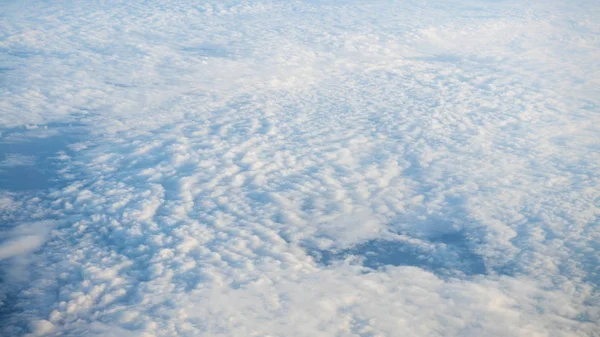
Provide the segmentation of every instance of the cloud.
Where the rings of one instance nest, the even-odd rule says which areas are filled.
[[[76,0],[68,7],[38,1],[6,5],[6,37],[0,44],[7,66],[3,68],[0,123],[4,166],[16,173],[0,181],[32,180],[26,168],[52,158],[43,175],[60,182],[23,190],[7,183],[0,192],[0,301],[0,334],[8,336],[334,336],[594,336],[599,329],[598,218],[599,188],[597,46],[593,41],[600,29],[592,9],[581,2],[567,4],[503,1],[483,4],[473,1],[418,3],[394,2],[260,1],[256,2],[112,1],[96,4]]]
[[[31,156],[28,156],[20,154],[7,154],[4,159],[4,160],[0,162],[0,168],[7,167],[30,166],[35,164],[35,157]]]
[[[20,224],[7,232],[0,233],[2,240],[0,243],[0,260],[16,256],[24,255],[32,252],[38,249],[44,243],[45,239],[49,232],[55,225],[53,221],[46,220],[37,222]]]

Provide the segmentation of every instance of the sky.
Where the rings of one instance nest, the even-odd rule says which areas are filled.
[[[0,336],[299,336],[457,336],[600,337],[600,4],[596,1],[439,0],[423,1],[367,0],[147,1],[0,0]]]

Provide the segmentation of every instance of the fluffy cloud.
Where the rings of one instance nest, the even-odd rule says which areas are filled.
[[[599,134],[597,8],[585,2],[525,4],[513,1],[485,2],[467,0],[449,3],[288,1],[232,2],[107,1],[100,4],[78,1],[62,4],[37,1],[5,4],[5,37],[0,43],[5,60],[0,120],[4,168],[47,163],[52,183],[37,189],[2,191],[0,195],[1,239],[0,331],[6,336],[407,336],[595,336],[599,330],[598,267]]]

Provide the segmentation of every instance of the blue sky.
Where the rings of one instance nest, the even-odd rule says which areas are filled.
[[[394,1],[24,1],[0,3],[0,335],[10,336],[598,336],[600,317],[600,226],[600,6],[592,1]]]

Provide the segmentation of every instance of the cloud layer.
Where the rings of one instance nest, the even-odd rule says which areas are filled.
[[[525,3],[514,1],[439,1],[424,3],[377,1],[214,1],[106,1],[96,4],[76,0],[65,2],[28,1],[3,4],[2,30],[0,175],[21,181],[15,170],[26,166],[43,173],[36,188],[7,185],[0,192],[0,334],[13,336],[598,336],[600,316],[599,277],[600,151],[599,5],[587,1]]]

